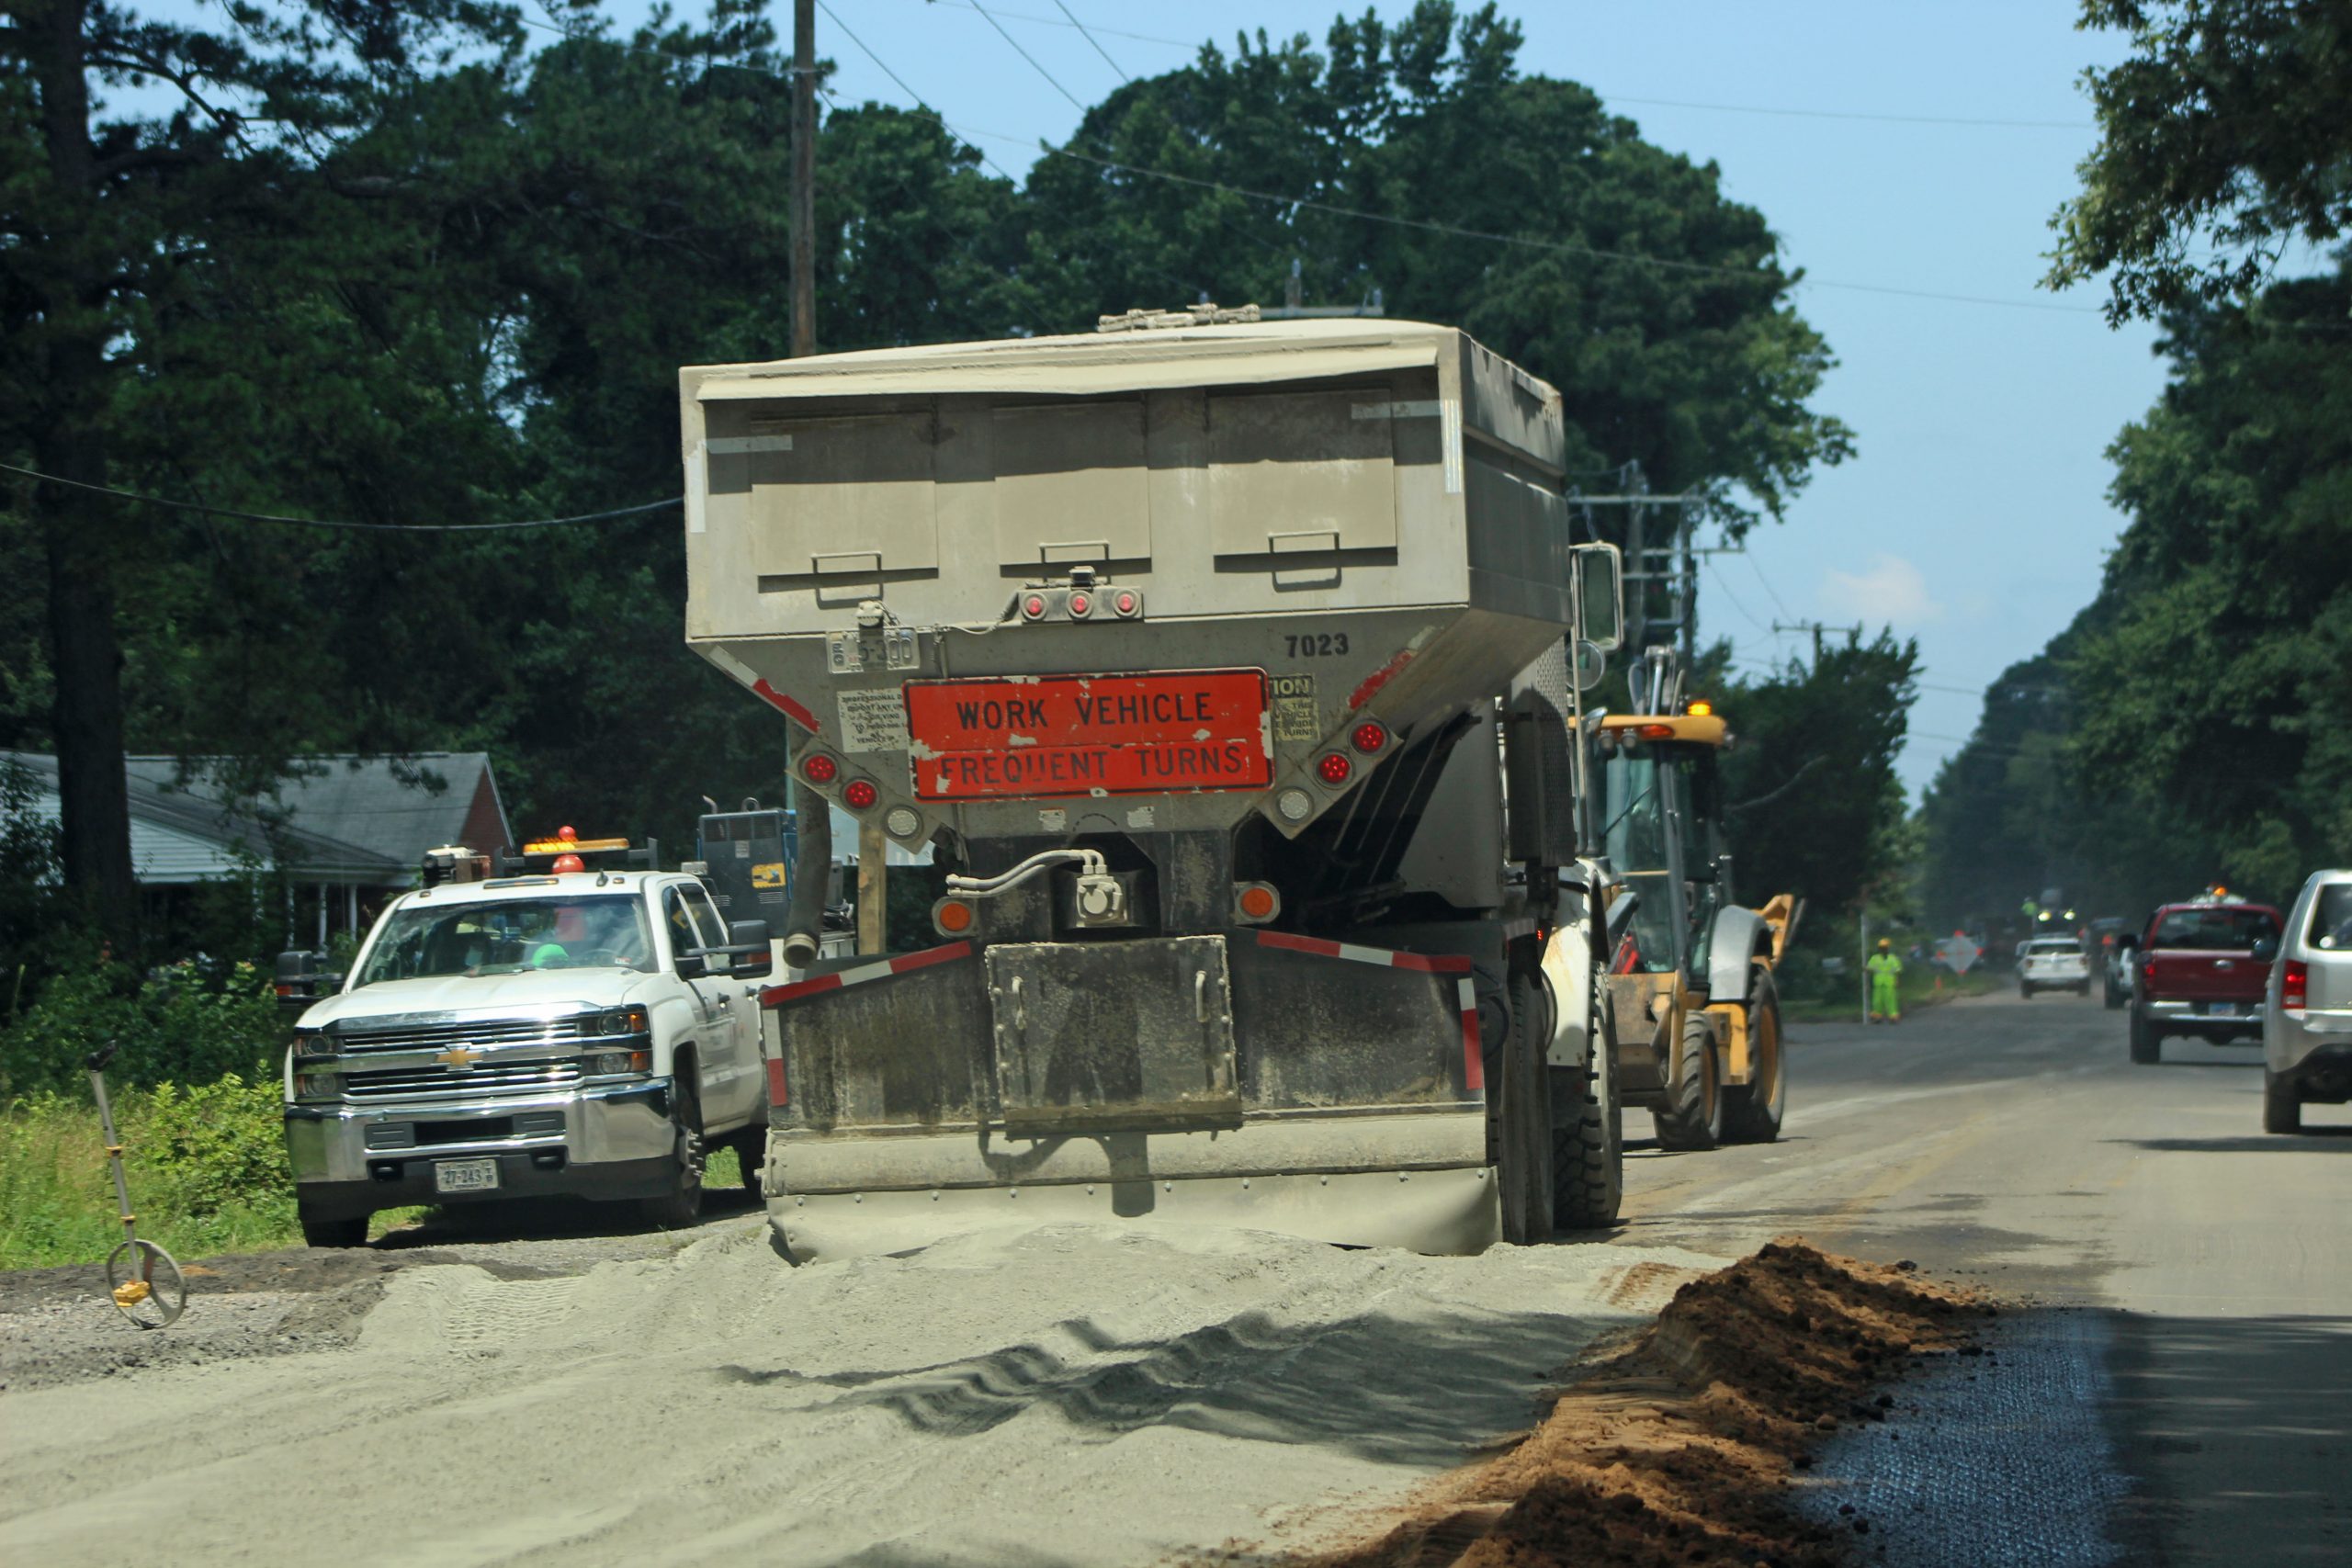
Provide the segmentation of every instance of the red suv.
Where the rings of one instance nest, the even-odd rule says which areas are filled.
[[[2158,1062],[2163,1040],[2173,1033],[2200,1037],[2212,1043],[2259,1043],[2269,964],[2277,953],[2282,921],[2276,908],[2245,903],[2206,901],[2164,906],[2154,912],[2139,940],[2130,1011],[2130,1057],[2136,1064]]]

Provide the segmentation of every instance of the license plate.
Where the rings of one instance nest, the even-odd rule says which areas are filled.
[[[494,1156],[435,1162],[435,1183],[436,1192],[446,1193],[469,1192],[496,1190],[500,1185],[497,1162]]]
[[[2210,1016],[2225,1017],[2236,1016],[2238,1010],[2237,1004],[2227,1002],[2214,1002],[2208,1005],[2207,1010]]]
[[[1266,676],[1257,670],[1211,670],[1161,673],[910,682],[904,690],[917,797],[928,800],[1160,793],[1264,788],[1272,780]]]

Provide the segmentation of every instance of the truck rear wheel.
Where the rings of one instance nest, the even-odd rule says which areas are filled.
[[[329,1248],[351,1248],[366,1245],[370,1218],[368,1214],[320,1217],[298,1198],[298,1219],[305,1245],[311,1247]]]
[[[1533,1245],[1550,1238],[1554,1225],[1554,1134],[1547,1062],[1553,1007],[1547,980],[1514,950],[1509,986],[1509,1021],[1488,1091],[1500,1090],[1498,1168],[1504,1240],[1516,1245]]]
[[[2151,1025],[2143,1013],[2134,1010],[2129,1018],[2129,1053],[2131,1062],[2139,1065],[2153,1065],[2160,1060],[2162,1037]]]
[[[1781,1130],[1786,1095],[1786,1070],[1775,981],[1768,966],[1753,965],[1747,1004],[1750,1083],[1724,1088],[1724,1135],[1731,1142],[1776,1142]]]
[[[641,1201],[641,1212],[648,1222],[663,1228],[681,1228],[694,1224],[700,1215],[703,1196],[702,1179],[705,1155],[702,1138],[698,1089],[691,1062],[682,1062],[673,1081],[671,1102],[676,1165],[672,1191]]]
[[[2295,1134],[2301,1131],[2300,1096],[2293,1079],[2265,1070],[2262,1126],[2265,1134]]]
[[[1719,1064],[1713,1031],[1702,1010],[1686,1013],[1666,1103],[1651,1112],[1659,1145],[1668,1149],[1697,1151],[1714,1148],[1723,1141],[1724,1100],[1721,1091]]]
[[[1623,1194],[1622,1107],[1615,1073],[1613,1028],[1610,1021],[1600,964],[1594,964],[1589,1004],[1591,1067],[1577,1089],[1570,1115],[1555,1101],[1553,1118],[1553,1217],[1555,1230],[1592,1230],[1614,1225],[1619,1216]],[[1579,1077],[1572,1069],[1550,1069],[1556,1079]]]

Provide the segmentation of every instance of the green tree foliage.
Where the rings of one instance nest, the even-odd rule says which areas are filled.
[[[0,197],[15,243],[0,246],[0,441],[8,461],[212,506],[375,523],[496,521],[596,512],[677,494],[676,368],[780,355],[787,344],[789,85],[761,0],[716,0],[707,17],[615,33],[588,3],[560,8],[571,34],[538,46],[507,8],[469,0],[241,0],[220,24],[153,26],[131,10],[46,0],[0,39]],[[1275,300],[1296,257],[1311,298],[1352,299],[1378,286],[1392,312],[1459,322],[1564,389],[1580,468],[1640,459],[1660,488],[1713,487],[1726,522],[1781,510],[1814,466],[1846,455],[1846,428],[1808,406],[1830,357],[1790,302],[1795,280],[1760,214],[1724,199],[1714,168],[1661,152],[1581,86],[1520,73],[1514,28],[1427,0],[1400,21],[1340,20],[1321,49],[1257,40],[1116,92],[1023,187],[993,174],[928,114],[868,105],[829,111],[818,150],[817,335],[826,350],[1086,328],[1100,309],[1215,296]],[[103,761],[126,749],[223,758],[266,809],[272,781],[316,752],[488,749],[516,825],[684,836],[701,798],[778,794],[784,735],[775,718],[682,647],[683,563],[674,513],[544,531],[458,535],[314,530],[227,521],[17,485],[0,523],[0,742]],[[107,802],[69,787],[62,874],[77,888],[96,875],[74,847]],[[74,79],[125,98],[51,134]],[[1124,173],[1103,160],[1212,183]]]
[[[2113,497],[2131,517],[2095,601],[2044,654],[1996,684],[1975,741],[1947,767],[1928,802],[1934,885],[1973,908],[2004,908],[2047,883],[2086,887],[2126,915],[2217,880],[2267,897],[2286,898],[2312,867],[2352,861],[2352,809],[2341,784],[2352,772],[2352,255],[2325,276],[2273,283],[2250,303],[2189,309],[2169,319],[2170,381],[2157,404],[2112,445]],[[2055,699],[2021,705],[2008,688],[2028,679]]]
[[[2058,240],[2048,281],[2062,288],[2111,268],[2110,317],[2154,317],[2197,301],[2246,295],[2267,276],[2285,247],[2297,242],[2323,245],[2352,231],[2352,12],[2339,0],[2082,0],[2082,27],[2128,31],[2133,51],[2122,63],[2084,76],[2102,129],[2100,142],[2081,168],[2082,188],[2052,219]]]
[[[1753,905],[1782,891],[1806,899],[1809,920],[1833,920],[1868,903],[1875,908],[1894,896],[1908,876],[1912,861],[1903,836],[1909,811],[1894,763],[1905,734],[1920,662],[1917,644],[1883,631],[1874,639],[1828,645],[1811,665],[1794,662],[1765,679],[1729,684],[1716,703],[1737,740],[1723,762],[1724,807],[1739,898]]]
[[[1563,390],[1574,468],[1593,471],[1637,459],[1660,488],[1714,490],[1719,518],[1737,530],[1753,517],[1732,486],[1776,516],[1815,468],[1849,455],[1850,432],[1807,405],[1832,357],[1789,300],[1800,273],[1785,267],[1761,214],[1724,197],[1717,170],[1651,145],[1585,86],[1519,73],[1520,32],[1488,4],[1464,15],[1445,0],[1420,0],[1402,21],[1336,20],[1320,52],[1306,39],[1239,38],[1231,55],[1205,47],[1193,66],[1123,88],[1088,114],[1067,155],[1043,161],[1032,179],[1033,251],[1026,269],[1050,328],[1083,329],[1097,312],[1139,305],[1280,300],[1295,263],[1307,299],[1352,304],[1379,289],[1390,314],[1455,323]]]

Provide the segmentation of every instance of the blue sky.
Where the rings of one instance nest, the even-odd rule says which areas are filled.
[[[1856,429],[1860,457],[1818,476],[1781,525],[1758,531],[1746,557],[1715,557],[1701,581],[1701,632],[1731,637],[1742,659],[1764,663],[1810,644],[1768,628],[1801,619],[1887,626],[1919,639],[1928,669],[1902,773],[1916,793],[1974,726],[1983,686],[2010,662],[2034,652],[2089,599],[2122,520],[2107,503],[2105,446],[2162,385],[2149,328],[2108,329],[2092,289],[2056,298],[2038,288],[2051,210],[2075,188],[2075,167],[2095,141],[2078,74],[2122,53],[2116,36],[2076,32],[2065,0],[1650,0],[1639,6],[1552,0],[1503,6],[1525,28],[1524,70],[1586,82],[1658,144],[1720,164],[1728,194],[1760,209],[1812,279],[1800,304],[1840,357],[1816,401]],[[966,0],[827,0],[835,14],[903,80],[1008,172],[1025,173],[1037,141],[1068,137],[1080,115],[1036,66],[1089,103],[1134,76],[1176,68],[1204,39],[1228,49],[1238,28],[1320,36],[1340,8],[1325,0],[1200,0],[1182,6],[1066,0],[1110,61],[1047,0],[979,0],[1038,63],[1034,67]],[[907,95],[820,10],[820,53],[838,63],[837,96],[905,103]],[[2052,123],[2033,126],[1905,123],[1676,107],[1660,101],[1849,115]],[[2008,309],[1824,287],[1831,282],[1981,297],[2046,307]]]

